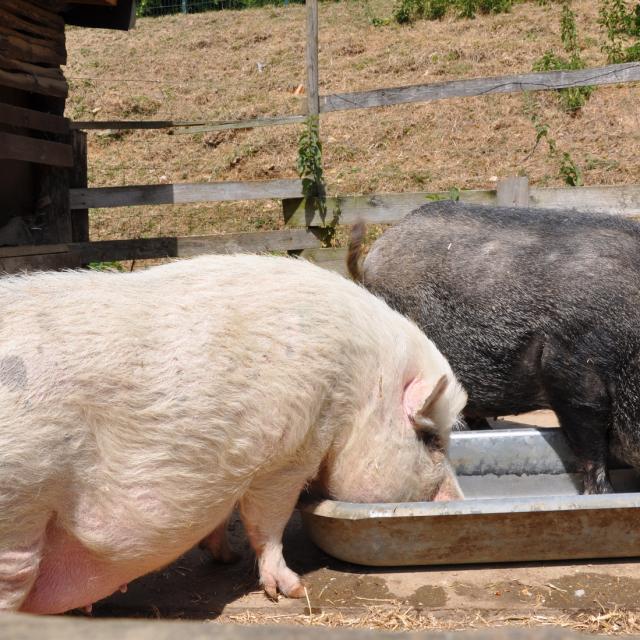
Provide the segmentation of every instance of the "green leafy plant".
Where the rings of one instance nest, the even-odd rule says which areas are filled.
[[[414,22],[425,15],[426,7],[425,0],[397,0],[397,1],[393,9],[393,17],[396,22],[400,24],[409,24]]]
[[[297,169],[298,173],[302,180],[303,188],[303,192],[307,198],[321,195],[324,189],[324,180],[322,164],[322,144],[319,137],[319,117],[316,115],[311,115],[306,118],[304,128],[298,139],[298,148]]]
[[[559,174],[567,185],[576,187],[583,185],[581,170],[568,152],[563,152],[560,161]]]
[[[322,162],[322,145],[319,135],[319,115],[310,115],[306,118],[304,128],[298,139],[297,171],[302,180],[303,193],[305,198],[312,199],[323,220],[326,218],[326,202],[325,197],[326,193]]]
[[[478,12],[483,14],[507,12],[511,9],[514,0],[396,0],[393,12],[393,19],[400,24],[408,24],[422,18],[433,20],[442,19],[450,8],[454,8],[459,18],[473,19]]]
[[[636,4],[634,9],[628,8],[625,0],[602,0],[599,15],[599,23],[607,32],[607,41],[601,48],[603,52],[607,54],[607,58],[610,63],[632,62],[640,60],[640,41],[625,47],[627,37],[640,37],[640,2]]]
[[[117,261],[110,261],[108,262],[93,262],[88,264],[88,268],[92,270],[99,271],[118,271],[122,272],[125,270],[121,263]]]
[[[513,0],[478,0],[478,11],[483,14],[500,13],[506,13],[510,11],[513,5]]]
[[[552,51],[548,51],[538,60],[534,63],[533,70],[540,71],[579,70],[586,66],[580,55],[580,50],[574,13],[571,9],[567,0],[563,4],[561,19],[561,39],[564,51],[568,54],[568,57],[558,55]],[[563,109],[569,113],[576,114],[584,106],[594,90],[594,86],[581,86],[559,90],[560,101]]]
[[[545,140],[547,144],[549,157],[558,161],[558,174],[568,186],[580,186],[583,184],[581,170],[570,154],[559,150],[555,139],[551,137],[549,125],[542,121],[539,105],[529,93],[524,94],[525,105],[524,109],[532,123],[536,132],[536,136],[534,145],[532,149],[525,158],[525,160],[529,159],[537,149],[542,140]]]

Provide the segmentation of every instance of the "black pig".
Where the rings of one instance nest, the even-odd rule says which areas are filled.
[[[470,396],[464,415],[471,420],[548,408],[553,409],[584,470],[584,493],[604,493],[612,491],[606,463],[608,451],[640,470],[640,224],[610,216],[571,211],[492,207],[443,201],[423,205],[377,239],[365,260],[361,274],[357,266],[365,226],[359,222],[352,231],[348,262],[350,275],[418,324],[444,354]]]

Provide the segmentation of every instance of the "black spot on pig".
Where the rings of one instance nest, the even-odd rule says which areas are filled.
[[[27,378],[27,371],[23,359],[17,356],[6,356],[0,360],[0,385],[5,386],[12,391],[18,391],[22,389],[26,386]]]

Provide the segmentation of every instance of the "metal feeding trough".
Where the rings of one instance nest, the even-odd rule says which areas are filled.
[[[462,501],[377,504],[358,504],[327,500],[299,505],[303,522],[313,542],[327,553],[344,561],[374,566],[429,565],[640,556],[640,492],[640,475],[614,460],[610,464],[612,483],[617,493],[605,495],[580,495],[583,477],[578,472],[576,461],[560,429],[517,429],[452,433],[450,456],[466,498]]]

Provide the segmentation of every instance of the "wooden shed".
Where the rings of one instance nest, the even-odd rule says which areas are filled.
[[[135,0],[0,0],[0,247],[11,247],[62,243],[88,240],[88,222],[85,216],[71,216],[69,204],[69,189],[78,178],[74,165],[74,140],[83,134],[72,136],[68,120],[63,116],[69,87],[60,66],[66,64],[65,28],[67,24],[97,28],[129,29],[135,21]],[[13,253],[5,248],[0,255],[0,269],[12,272],[19,261],[5,259]],[[15,249],[14,256],[20,256],[20,250]],[[62,266],[51,260],[51,266]]]

